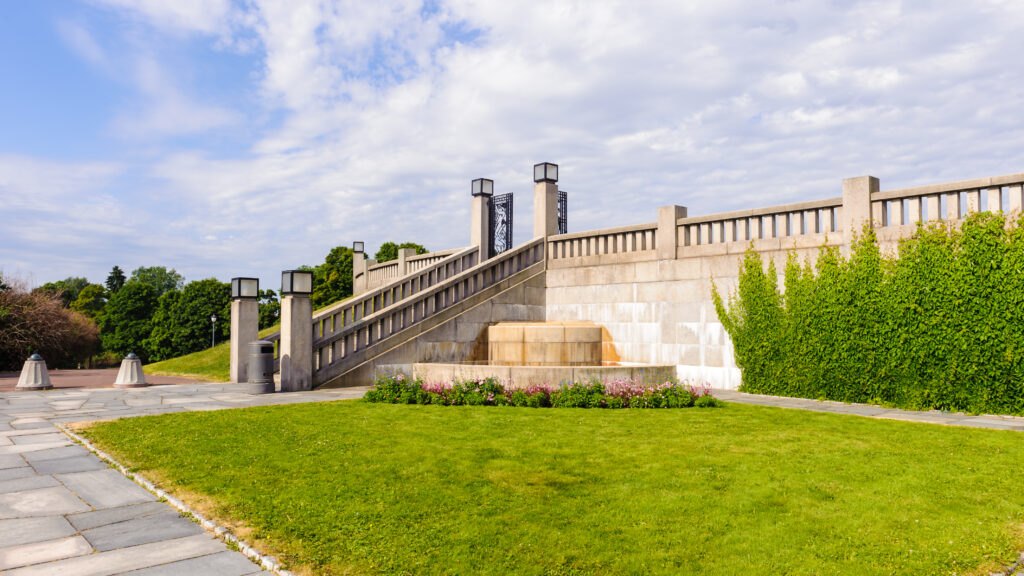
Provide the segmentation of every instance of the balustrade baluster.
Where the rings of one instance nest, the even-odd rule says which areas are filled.
[[[941,220],[940,197],[939,195],[930,195],[924,198],[927,214],[927,221],[936,221]]]

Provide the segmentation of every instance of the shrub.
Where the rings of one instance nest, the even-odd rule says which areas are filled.
[[[73,367],[99,350],[99,331],[94,322],[82,314],[64,307],[60,295],[44,290],[28,291],[24,281],[6,276],[3,280],[6,289],[0,291],[0,370],[20,370],[25,360],[33,353],[38,352],[47,362],[50,367]]]
[[[822,248],[815,269],[790,256],[783,274],[784,291],[779,288],[774,268],[764,268],[760,256],[749,250],[741,267],[737,292],[726,304],[717,292],[713,294],[718,315],[733,341],[737,363],[743,371],[743,391],[854,402],[877,402],[901,407],[1024,414],[1024,312],[1020,295],[1024,293],[1024,231],[1019,220],[1008,227],[1003,215],[985,212],[968,216],[959,228],[942,223],[920,225],[914,235],[899,242],[898,256],[881,254],[873,230],[866,228],[845,258],[834,248]]]
[[[593,379],[585,383],[577,382],[564,383],[557,388],[544,385],[532,385],[522,388],[507,386],[496,378],[426,383],[419,379],[410,379],[401,374],[381,374],[375,379],[374,386],[364,397],[365,401],[383,403],[490,406],[605,408],[678,408],[694,406],[696,401],[702,401],[701,406],[718,406],[722,404],[712,397],[708,388],[697,388],[674,382],[666,382],[652,387],[627,380],[616,381],[606,386],[603,382]]]

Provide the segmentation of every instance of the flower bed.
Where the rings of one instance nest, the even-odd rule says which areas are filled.
[[[401,374],[389,374],[376,377],[373,388],[366,393],[364,400],[370,402],[406,404],[467,405],[537,407],[623,408],[660,408],[715,407],[723,404],[711,395],[708,388],[669,381],[656,385],[643,385],[631,380],[619,380],[608,383],[597,381],[563,383],[557,386],[545,385],[534,385],[523,388],[507,386],[496,378],[426,383],[420,379],[410,379]]]

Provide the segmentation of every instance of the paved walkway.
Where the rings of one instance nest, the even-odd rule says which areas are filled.
[[[55,428],[54,423],[109,419],[162,413],[322,401],[360,397],[367,388],[253,396],[244,392],[246,385],[218,384],[152,386],[140,389],[59,389],[43,392],[0,392],[0,571],[11,576],[47,575],[98,576],[128,574],[136,576],[242,576],[261,573],[259,567],[171,507],[117,472]],[[1024,431],[1024,418],[906,411],[856,404],[746,394],[728,390],[713,390],[714,395],[726,401],[921,422]]]
[[[748,394],[732,390],[712,389],[712,395],[726,401],[748,404],[814,411],[856,415],[874,418],[959,426],[1024,431],[1024,417],[992,415],[975,415],[935,411],[911,411],[861,404],[849,404],[840,402]]]
[[[163,502],[128,479],[55,428],[54,423],[109,419],[152,414],[321,401],[360,397],[367,388],[252,396],[244,392],[245,385],[215,384],[153,386],[140,389],[59,389],[42,392],[0,392],[0,572],[12,576],[46,575],[89,576],[128,574],[135,576],[240,576],[260,573],[260,567]]]
[[[119,368],[110,368],[106,369],[54,369],[48,371],[52,386],[59,389],[70,388],[108,388],[112,387],[117,377]],[[146,374],[146,381],[152,385],[177,384],[196,384],[203,383],[203,381],[189,378]],[[15,391],[21,372],[0,372],[0,392],[6,392]]]

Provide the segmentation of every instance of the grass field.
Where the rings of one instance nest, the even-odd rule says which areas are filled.
[[[166,360],[145,365],[144,370],[147,374],[190,377],[204,380],[226,382],[230,380],[230,342],[224,342],[213,347],[190,354]],[[281,330],[278,325],[259,331],[260,338]]]
[[[821,574],[981,574],[1011,561],[1024,543],[1024,493],[1018,467],[1024,459],[1024,436],[1018,433],[911,423],[731,404],[721,409],[605,410],[384,405],[342,402],[165,415],[94,424],[85,434],[130,466],[178,493],[225,524],[234,525],[252,541],[304,574]]]
[[[214,381],[227,382],[230,378],[230,346],[228,341],[216,346],[183,356],[149,364],[144,367],[144,372],[148,374],[171,376],[179,376]],[[280,324],[258,331],[261,338],[280,331]],[[314,315],[349,298],[347,298],[313,311]]]

